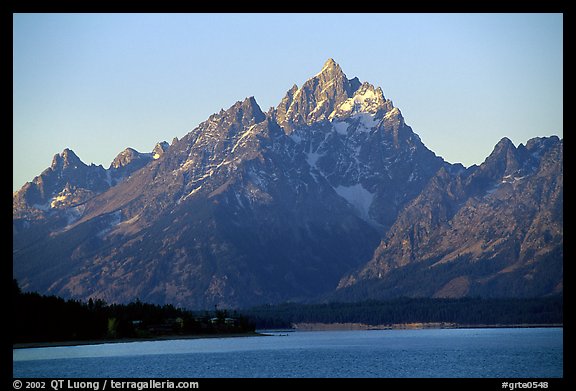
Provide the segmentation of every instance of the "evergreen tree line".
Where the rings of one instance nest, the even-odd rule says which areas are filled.
[[[36,293],[23,293],[18,286],[17,282],[13,279],[13,306],[12,331],[13,343],[26,342],[41,342],[72,341],[127,338],[147,338],[162,335],[195,335],[229,333],[245,333],[255,331],[255,326],[246,317],[235,312],[230,313],[226,310],[206,311],[196,313],[169,305],[156,305],[137,301],[127,304],[108,304],[101,300],[89,300],[85,302],[77,300],[68,300],[55,296],[47,296]]]
[[[470,298],[448,299],[424,298],[400,298],[383,301],[373,300],[349,303],[339,302],[316,304],[304,304],[290,303],[254,307],[243,311],[260,329],[273,328],[288,328],[294,323],[361,323],[369,325],[387,325],[409,323],[451,323],[459,325],[529,325],[563,324],[563,303],[562,296],[543,298]]]
[[[194,312],[182,309],[169,304],[163,306],[136,301],[128,304],[108,304],[101,300],[66,300],[60,297],[21,292],[15,279],[13,285],[13,305],[12,332],[13,342],[75,341],[126,338],[146,338],[161,335],[198,335],[222,333],[243,333],[252,332],[256,329],[289,328],[295,323],[361,323],[369,325],[387,325],[407,323],[450,323],[460,325],[542,325],[563,323],[563,296],[540,298],[470,298],[448,299],[420,298],[400,298],[388,300],[370,300],[358,302],[338,302],[311,304],[291,303],[259,306],[243,310],[240,316],[235,310],[231,313],[225,310]]]

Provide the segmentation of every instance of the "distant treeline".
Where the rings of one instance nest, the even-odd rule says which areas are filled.
[[[242,310],[241,315],[234,311],[221,310],[194,312],[169,305],[157,305],[145,303],[138,300],[129,304],[108,304],[101,300],[81,301],[21,292],[15,279],[12,288],[13,300],[13,315],[11,319],[13,343],[26,342],[47,342],[97,340],[125,338],[146,338],[165,335],[196,335],[252,332],[256,329],[289,328],[295,323],[360,323],[368,325],[388,325],[410,323],[451,323],[461,325],[539,325],[563,323],[563,296],[541,298],[462,298],[458,299],[400,298],[383,301],[372,300],[357,302],[337,302],[317,304],[288,303],[272,305],[265,305]]]
[[[169,305],[159,306],[138,301],[128,304],[108,304],[101,300],[90,300],[86,302],[75,300],[67,300],[54,296],[46,296],[35,293],[22,293],[15,279],[12,286],[13,301],[13,314],[11,318],[13,343],[26,342],[49,342],[131,338],[147,338],[164,335],[195,335],[229,333],[245,333],[254,331],[255,327],[247,318],[234,312],[230,313],[226,310],[206,311],[195,313]]]
[[[291,303],[261,306],[242,311],[255,323],[257,328],[288,328],[294,323],[361,323],[369,325],[386,325],[408,323],[453,323],[461,325],[509,325],[532,324],[563,324],[563,301],[561,296],[544,298],[470,298],[448,299],[422,298],[401,298],[384,301],[368,301],[348,303],[304,304]]]

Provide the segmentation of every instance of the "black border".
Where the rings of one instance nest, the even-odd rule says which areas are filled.
[[[460,12],[540,12],[565,12],[569,0],[452,0],[401,0],[355,3],[339,2],[315,2],[296,0],[281,2],[256,2],[243,0],[229,1],[166,0],[60,0],[10,0],[12,12],[141,12],[234,12],[239,13],[254,12],[258,13],[269,12],[289,12],[304,13],[308,12],[323,13],[356,13],[375,12],[386,13],[409,12],[430,13],[447,12],[451,13]]]
[[[2,4],[10,10],[2,14],[2,34],[3,52],[7,54],[12,49],[13,13],[86,13],[135,12],[139,13],[162,12],[233,12],[240,13],[253,12],[257,13],[270,12],[358,13],[367,12],[388,13],[411,12],[434,13],[444,12],[455,13],[463,12],[488,13],[510,12],[531,13],[563,13],[566,20],[564,34],[565,46],[575,34],[566,34],[567,29],[572,29],[571,13],[568,8],[571,1],[549,0],[521,0],[481,1],[452,0],[448,1],[396,1],[361,3],[353,10],[351,3],[340,3],[346,7],[338,9],[337,5],[330,2],[312,4],[295,0],[281,3],[275,2],[262,3],[258,2],[237,1],[227,4],[216,1],[167,0],[161,1],[125,0],[10,0]],[[220,389],[226,387],[246,387],[268,389],[277,385],[297,387],[368,387],[381,386],[400,390],[407,387],[418,389],[462,390],[479,387],[488,390],[502,389],[502,382],[548,382],[548,390],[555,390],[573,388],[576,384],[574,373],[575,364],[576,342],[572,333],[574,322],[572,314],[574,291],[571,281],[573,274],[572,257],[570,257],[570,249],[565,246],[564,274],[568,276],[564,285],[564,379],[483,379],[469,378],[447,379],[332,379],[202,379],[179,379],[197,381],[202,389]],[[11,279],[12,269],[11,262],[5,259],[2,274],[5,278],[4,286],[11,287]],[[13,389],[12,369],[5,365],[2,370],[2,376],[6,375],[7,389]],[[4,338],[2,346],[6,356],[4,363],[8,363],[8,355],[12,349],[11,338]],[[4,55],[6,80],[13,79],[8,74],[13,68],[6,63],[11,56]],[[573,70],[571,59],[564,57],[564,69]],[[6,215],[6,232],[12,231]],[[12,118],[11,114],[4,113],[3,118]],[[10,91],[6,85],[4,91],[7,96]],[[570,80],[571,72],[564,72]],[[8,200],[6,200],[6,214],[8,214]],[[9,316],[3,320],[9,323]],[[137,382],[146,379],[132,379]],[[566,204],[570,210],[570,201]]]

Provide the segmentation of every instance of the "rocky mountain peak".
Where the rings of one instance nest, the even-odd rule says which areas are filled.
[[[510,139],[506,137],[504,137],[496,144],[492,152],[481,165],[479,172],[475,173],[474,177],[482,178],[486,177],[493,178],[500,178],[506,176],[518,175],[524,164],[530,157],[524,148],[516,148]]]
[[[51,166],[52,170],[65,169],[69,167],[76,168],[83,166],[86,166],[74,152],[70,149],[66,148],[61,153],[54,155]]]
[[[168,150],[170,146],[166,141],[164,141],[156,144],[152,152],[152,155],[153,159],[157,159],[161,157]]]
[[[66,148],[60,153],[54,156],[50,167],[25,185],[14,195],[13,204],[13,213],[15,217],[36,218],[43,219],[46,213],[54,209],[65,208],[85,201],[96,194],[105,190],[109,187],[106,175],[106,170],[101,166],[87,165],[70,149]]]
[[[361,84],[357,77],[351,78],[353,79],[348,79],[346,75],[343,71],[339,64],[335,62],[331,57],[325,63],[322,68],[320,72],[307,81],[315,80],[315,79],[319,80],[322,85],[323,83],[323,88],[330,87],[331,83],[335,83],[337,85],[340,81],[345,88],[348,95],[351,95]]]
[[[260,107],[253,96],[245,98],[239,105],[234,105],[229,111],[233,113],[235,112],[236,117],[240,123],[244,126],[250,126],[254,124],[262,122],[265,118],[265,115],[262,111]]]
[[[324,82],[329,82],[333,80],[342,80],[347,78],[340,66],[340,65],[335,62],[332,58],[329,58],[324,64],[320,72],[316,74],[313,78],[308,80],[316,79],[316,78]]]
[[[525,147],[527,151],[535,156],[540,157],[545,151],[553,146],[559,145],[561,149],[563,145],[563,140],[559,139],[559,137],[555,136],[551,136],[549,137],[538,137],[530,139],[527,143]]]
[[[306,126],[318,121],[327,120],[329,116],[335,109],[339,105],[351,97],[360,86],[360,81],[356,78],[349,80],[340,67],[333,59],[329,59],[324,65],[320,72],[305,82],[302,87],[295,90],[296,85],[290,89],[276,110],[276,118],[279,124],[289,132],[300,126]]]
[[[505,137],[503,137],[495,146],[492,153],[488,158],[489,160],[492,156],[496,156],[499,155],[503,153],[508,153],[508,151],[513,150],[516,148],[513,143],[509,138]]]
[[[233,127],[239,129],[259,123],[265,120],[266,116],[261,110],[254,97],[247,97],[242,101],[238,101],[227,110],[222,110],[217,114],[210,117],[209,121],[219,126],[222,125],[225,127]]]
[[[342,72],[340,67],[335,61],[333,58],[329,58],[324,64],[322,69],[321,69],[320,73],[325,72],[331,72],[335,70]]]
[[[136,159],[138,159],[142,156],[139,152],[132,148],[128,147],[117,155],[111,163],[110,168],[118,169],[122,167],[126,166],[134,161]]]
[[[391,119],[399,123],[402,119],[398,110],[392,114],[394,107],[391,101],[385,98],[382,89],[366,82],[362,83],[356,77],[349,79],[334,60],[330,58],[325,63],[321,71],[306,81],[300,89],[295,85],[288,91],[274,112],[278,123],[289,133],[298,127],[307,126],[325,120],[330,120],[344,119],[360,113],[368,114],[376,118],[382,118],[385,114],[390,113]]]

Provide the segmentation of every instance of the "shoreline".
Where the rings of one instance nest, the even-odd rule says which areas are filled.
[[[361,323],[336,323],[303,322],[292,324],[292,330],[297,331],[328,331],[351,330],[408,330],[431,329],[462,329],[485,328],[563,328],[563,323],[545,324],[462,324],[442,322],[418,322],[408,323],[390,324],[372,325]]]
[[[205,334],[181,335],[166,335],[141,338],[98,339],[88,340],[53,341],[39,342],[20,342],[11,344],[13,349],[43,348],[46,347],[65,347],[74,346],[95,345],[117,343],[148,342],[153,341],[178,340],[216,338],[233,338],[262,336],[263,337],[268,335],[256,332],[250,332],[248,333],[237,333]]]
[[[360,323],[303,323],[294,323],[291,328],[283,329],[281,331],[291,332],[326,331],[401,330],[446,329],[502,328],[563,328],[563,323],[545,324],[461,324],[437,322],[423,323],[410,323],[392,324],[372,325]],[[260,332],[256,331],[247,333],[178,335],[166,335],[142,338],[130,338],[87,340],[56,341],[34,342],[19,342],[12,345],[13,350],[20,349],[54,347],[63,347],[120,343],[145,342],[157,341],[178,340],[220,338],[263,337],[270,336],[265,329]]]

